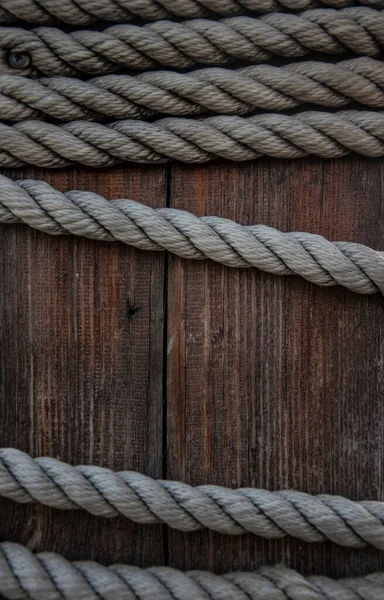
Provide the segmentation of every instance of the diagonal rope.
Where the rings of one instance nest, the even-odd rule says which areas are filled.
[[[102,241],[119,241],[143,250],[157,251],[166,250],[187,259],[200,259],[209,258],[230,267],[253,267],[278,275],[297,274],[318,285],[327,286],[342,285],[358,293],[384,292],[384,253],[377,252],[363,245],[345,242],[330,242],[318,235],[306,233],[285,233],[263,225],[243,226],[233,221],[216,217],[197,217],[188,212],[170,208],[154,209],[130,200],[123,199],[109,202],[104,198],[91,192],[73,191],[63,194],[42,181],[13,181],[0,175],[0,223],[25,223],[41,231],[54,235],[71,233]]]

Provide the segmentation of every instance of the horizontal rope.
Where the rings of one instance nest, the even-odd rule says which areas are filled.
[[[237,572],[221,575],[200,571],[183,572],[169,567],[157,567],[146,569],[121,564],[108,567],[89,561],[72,563],[59,555],[46,552],[35,554],[25,547],[14,543],[7,542],[0,544],[0,594],[8,600],[24,600],[28,598],[38,600],[103,600],[219,600],[379,600],[384,593],[384,573],[377,573],[365,577],[334,580],[323,576],[304,577],[295,571],[282,566],[264,567],[255,572]]]
[[[358,7],[339,10],[327,9],[309,10],[299,15],[274,13],[259,18],[247,17],[236,17],[215,21],[197,19],[178,23],[170,21],[160,21],[142,26],[128,25],[116,25],[101,31],[84,30],[66,33],[58,29],[41,27],[31,30],[7,27],[0,28],[0,49],[11,52],[10,63],[16,65],[20,75],[35,75],[39,72],[48,75],[106,74],[129,69],[143,70],[156,68],[160,65],[170,68],[187,68],[201,65],[212,66],[224,64],[234,61],[265,62],[277,54],[289,58],[301,57],[310,52],[320,52],[328,54],[339,54],[349,51],[366,56],[377,57],[382,56],[384,44],[384,12],[370,8]]]
[[[141,524],[152,524],[161,523],[182,531],[192,531],[205,528],[224,534],[237,535],[248,532],[265,538],[278,539],[288,535],[307,542],[321,542],[329,540],[342,546],[358,548],[371,546],[384,551],[384,502],[354,502],[346,498],[324,494],[315,496],[290,490],[273,492],[252,488],[230,489],[212,485],[192,486],[180,482],[156,480],[135,472],[117,472],[94,466],[73,466],[51,458],[33,458],[16,449],[0,449],[0,495],[20,503],[38,503],[58,509],[82,509],[96,516],[112,518],[119,515]]]
[[[229,220],[216,217],[197,217],[188,212],[169,208],[155,210],[149,207],[130,200],[117,200],[110,202],[96,194],[85,191],[61,193],[42,181],[14,181],[0,175],[0,223],[24,223],[42,231],[54,235],[71,233],[102,241],[119,241],[143,250],[157,251],[165,249],[185,259],[200,259],[209,258],[230,267],[253,267],[278,275],[288,275],[297,274],[316,284],[324,286],[342,285],[353,291],[366,294],[384,292],[384,253],[375,251],[363,245],[345,242],[330,242],[318,235],[306,233],[284,233],[264,225],[244,226]]]
[[[282,67],[267,65],[252,66],[236,70],[209,68],[185,74],[168,71],[147,72],[135,76],[123,75],[109,75],[86,81],[64,77],[55,77],[36,80],[18,76],[4,75],[0,76],[0,113],[3,120],[18,121],[33,118],[48,118],[66,121],[81,119],[90,120],[144,118],[158,114],[185,116],[212,112],[225,115],[246,114],[256,109],[273,110],[284,110],[296,107],[302,103],[310,103],[328,107],[342,107],[353,101],[377,108],[384,108],[384,62],[364,57],[332,64],[312,61],[295,63]]]
[[[378,8],[384,8],[384,0],[362,0],[355,2],[348,0],[202,0],[55,0],[0,0],[0,23],[11,24],[23,21],[32,24],[49,25],[61,22],[73,25],[77,27],[90,24],[98,21],[125,22],[138,18],[148,21],[155,21],[174,17],[188,19],[211,16],[232,16],[252,12],[260,14],[287,10],[292,11],[300,11],[319,6],[329,6],[335,8],[342,8],[354,4],[369,5]]]
[[[248,118],[237,116],[218,116],[197,120],[173,117],[162,119],[152,123],[134,120],[124,120],[106,124],[83,121],[74,121],[60,125],[34,120],[27,120],[10,126],[0,122],[0,167],[18,167],[30,164],[48,168],[57,168],[79,163],[90,167],[105,167],[127,161],[150,164],[176,160],[187,163],[202,163],[218,158],[239,161],[253,160],[265,155],[278,158],[297,158],[313,154],[325,158],[342,157],[352,152],[371,157],[384,156],[384,112],[342,111],[333,114],[325,112],[307,111],[290,116],[274,113],[257,115]]]

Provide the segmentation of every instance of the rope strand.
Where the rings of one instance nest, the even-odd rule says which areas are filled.
[[[21,502],[38,502],[55,508],[66,509],[82,508],[97,516],[113,517],[119,514],[141,524],[165,523],[170,526],[185,531],[191,531],[205,527],[222,533],[234,535],[249,532],[269,538],[281,538],[288,534],[308,542],[317,542],[329,539],[339,544],[354,547],[374,546],[379,549],[384,550],[384,503],[375,502],[357,503],[340,497],[323,495],[315,497],[294,491],[268,492],[264,490],[246,489],[232,490],[215,486],[200,486],[195,488],[179,482],[156,481],[135,472],[115,473],[107,469],[89,466],[74,467],[50,458],[31,459],[28,455],[13,449],[0,449],[0,495]]]
[[[204,217],[199,219],[187,212],[174,209],[161,209],[156,211],[133,201],[118,200],[111,203],[96,194],[85,192],[69,192],[62,194],[44,182],[34,181],[14,182],[4,177],[0,177],[0,222],[11,223],[22,222],[47,233],[56,235],[70,233],[104,241],[120,241],[144,250],[167,250],[184,258],[195,259],[209,258],[231,267],[255,267],[277,275],[298,274],[319,285],[343,285],[359,293],[373,293],[384,290],[382,254],[358,244],[346,243],[331,243],[316,235],[301,233],[286,234],[262,225],[246,227],[219,217]]]
[[[160,21],[139,27],[134,25],[117,25],[102,31],[85,30],[66,33],[58,29],[43,27],[32,30],[0,27],[0,48],[17,58],[20,54],[29,59],[30,65],[23,68],[24,60],[20,64],[19,74],[32,76],[42,73],[46,75],[94,75],[118,72],[127,69],[144,70],[157,68],[161,65],[174,69],[195,67],[200,65],[213,66],[229,63],[236,60],[255,63],[264,62],[276,55],[292,58],[302,57],[311,52],[322,52],[328,54],[339,54],[348,51],[367,56],[381,57],[384,45],[384,12],[369,8],[361,7],[338,10],[329,9],[309,10],[299,15],[275,13],[264,16],[259,19],[250,17],[236,17],[215,21],[198,19],[177,23],[170,21]]]
[[[176,17],[187,19],[215,16],[223,17],[244,14],[251,12],[258,14],[285,11],[300,11],[324,5],[339,9],[355,4],[368,5],[378,8],[384,8],[384,0],[359,0],[355,2],[350,0],[217,0],[61,0],[53,2],[49,0],[0,0],[0,24],[12,24],[21,21],[38,25],[51,25],[60,22],[76,26],[88,25],[98,21],[127,22],[138,18],[148,21],[154,21]]]
[[[170,567],[158,567],[143,569],[134,566],[116,565],[108,567],[89,561],[71,563],[59,555],[46,552],[34,554],[24,546],[9,542],[0,544],[0,594],[8,600],[23,600],[27,598],[43,600],[97,600],[154,600],[222,600],[226,598],[233,600],[378,600],[384,594],[384,573],[377,573],[365,577],[334,580],[321,576],[304,577],[295,571],[282,566],[264,567],[255,572],[246,573],[238,572],[221,575],[199,571],[182,572]]]
[[[25,223],[39,230],[54,235],[70,233],[104,241],[119,241],[143,250],[167,250],[184,258],[193,259],[209,258],[230,267],[253,267],[278,275],[297,274],[318,285],[327,286],[342,285],[353,291],[366,294],[384,292],[384,253],[377,252],[363,245],[344,242],[329,242],[320,236],[307,233],[282,233],[275,229],[261,225],[244,227],[232,221],[216,217],[197,217],[188,212],[170,208],[154,209],[130,200],[117,200],[110,202],[95,193],[73,191],[63,194],[42,181],[14,181],[0,175],[0,223]]]
[[[184,74],[167,71],[148,72],[134,76],[124,75],[110,75],[87,81],[69,78],[56,77],[34,80],[18,76],[4,75],[0,77],[0,113],[3,120],[18,121],[32,118],[55,119],[65,121],[80,119],[90,120],[144,118],[158,114],[185,116],[208,112],[231,115],[243,115],[256,109],[273,110],[284,110],[296,107],[303,103],[312,103],[327,107],[342,107],[353,101],[377,108],[384,108],[384,63],[380,61],[365,57],[333,64],[318,62],[300,62],[281,67],[266,65],[251,66],[233,71],[221,68],[209,68]]]
[[[280,158],[297,158],[312,154],[326,158],[337,158],[355,152],[366,156],[375,157],[384,156],[384,112],[342,111],[332,114],[326,112],[308,111],[289,116],[274,113],[258,115],[246,118],[238,116],[219,116],[196,120],[169,117],[152,123],[133,120],[116,121],[110,124],[101,124],[84,121],[74,121],[59,126],[45,122],[29,120],[10,125],[0,122],[0,167],[18,167],[30,164],[47,168],[64,167],[76,163],[92,167],[105,167],[127,161],[142,163],[162,163],[173,160],[189,163],[203,163],[216,158],[223,158],[234,161],[244,161],[256,159],[264,155]]]
[[[224,534],[237,535],[248,532],[265,538],[278,539],[289,535],[307,542],[321,542],[329,540],[342,546],[358,548],[370,546],[384,551],[384,502],[355,502],[339,496],[323,495],[314,496],[296,491],[280,491],[270,492],[262,489],[244,488],[235,490],[211,485],[193,487],[185,483],[152,479],[136,472],[117,472],[94,466],[72,466],[51,458],[32,458],[16,449],[0,449],[0,495],[20,503],[38,503],[58,509],[82,509],[96,516],[107,517],[123,516],[137,523],[144,524],[161,523],[182,531],[192,531],[205,528]]]

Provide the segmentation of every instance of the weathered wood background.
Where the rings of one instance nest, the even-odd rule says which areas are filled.
[[[22,226],[3,226],[0,231],[1,343],[0,445],[19,448],[35,455],[51,455],[73,464],[90,463],[121,470],[134,468],[155,477],[178,479],[194,484],[213,483],[228,486],[258,486],[270,489],[293,488],[312,493],[335,493],[355,499],[384,499],[383,461],[384,413],[384,305],[381,296],[359,296],[340,288],[322,289],[297,278],[279,278],[251,270],[232,270],[210,262],[186,262],[175,257],[136,251],[119,244],[102,244],[82,239],[49,237]],[[157,207],[168,205],[200,214],[216,214],[248,224],[260,222],[283,229],[317,232],[331,239],[358,241],[384,251],[384,162],[353,157],[341,160],[262,161],[246,164],[215,163],[206,166],[130,167],[102,171],[72,170],[53,173],[36,169],[12,173],[13,178],[42,178],[63,190],[77,188],[97,191],[109,198],[129,197]],[[71,559],[95,559],[106,564],[116,561],[140,565],[167,564],[184,569],[250,569],[282,561],[301,571],[337,576],[365,574],[384,567],[384,556],[373,550],[352,551],[329,544],[309,545],[290,539],[272,542],[249,536],[232,538],[205,532],[184,534],[161,527],[141,527],[120,519],[108,521],[79,512],[66,513],[1,501],[0,540],[19,541],[34,550],[54,550]]]

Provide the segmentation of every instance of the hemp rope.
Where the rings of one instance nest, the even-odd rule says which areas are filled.
[[[375,157],[384,156],[384,112],[342,111],[333,114],[325,112],[309,111],[289,116],[276,113],[267,113],[245,118],[238,116],[216,116],[198,120],[173,117],[162,119],[152,123],[134,120],[124,120],[106,124],[83,121],[74,121],[60,125],[30,119],[10,126],[0,122],[0,167],[17,167],[29,164],[49,168],[64,167],[76,163],[92,167],[105,167],[127,161],[142,163],[161,163],[176,160],[187,163],[203,163],[216,158],[223,158],[233,161],[244,161],[256,159],[264,155],[280,158],[297,158],[312,154],[326,158],[337,158],[355,152],[366,156]]]
[[[208,17],[214,15],[223,17],[250,12],[259,13],[277,12],[286,10],[295,11],[300,11],[319,6],[329,6],[335,8],[342,8],[356,3],[348,0],[210,0],[0,0],[0,23],[11,24],[20,21],[42,25],[47,25],[61,22],[77,26],[87,25],[99,21],[122,22],[140,18],[150,22],[174,17],[187,19],[201,17]],[[356,4],[369,5],[379,8],[384,8],[384,0],[357,0]]]
[[[236,572],[220,575],[202,571],[183,572],[170,567],[155,567],[147,569],[119,564],[108,567],[89,561],[70,562],[60,555],[46,552],[35,554],[25,547],[11,542],[0,543],[0,593],[5,599],[13,600],[76,600],[171,600],[378,600],[384,596],[384,573],[376,573],[365,577],[334,580],[323,576],[313,576],[305,577],[293,570],[282,566],[263,567],[254,572]]]
[[[18,121],[33,118],[49,118],[67,121],[78,119],[90,120],[144,118],[158,114],[186,116],[210,112],[225,114],[246,114],[256,109],[283,110],[294,108],[303,103],[319,104],[328,108],[344,106],[353,101],[377,108],[384,108],[384,62],[364,57],[332,64],[314,61],[294,63],[281,67],[266,65],[252,66],[236,70],[209,68],[183,74],[167,71],[146,72],[135,76],[123,75],[109,75],[86,81],[64,77],[56,77],[34,80],[18,76],[4,75],[0,76],[0,113],[3,120]]]
[[[51,458],[32,458],[17,449],[0,449],[0,495],[20,503],[38,503],[58,509],[83,509],[96,516],[109,517],[123,516],[137,523],[144,524],[161,523],[182,531],[192,531],[205,528],[224,534],[237,535],[247,532],[266,538],[278,539],[289,535],[307,542],[321,542],[329,540],[342,546],[358,548],[370,546],[384,551],[384,502],[365,501],[357,503],[343,497],[322,494],[315,496],[300,492],[287,490],[271,492],[263,489],[243,488],[235,490],[213,485],[192,486],[181,482],[155,480],[142,474],[129,471],[116,473],[108,469],[94,466],[73,466]]]
[[[170,208],[154,209],[134,201],[125,199],[110,201],[94,193],[83,191],[70,191],[63,194],[42,181],[13,181],[0,175],[0,223],[24,223],[48,234],[57,235],[69,233],[103,241],[119,241],[143,250],[157,251],[166,250],[186,259],[201,259],[208,258],[230,267],[253,267],[277,275],[299,275],[317,285],[326,286],[342,285],[357,293],[369,294],[379,292],[384,293],[384,253],[375,251],[363,245],[349,242],[330,242],[318,235],[298,232],[284,233],[265,225],[243,226],[230,220],[212,216],[199,218],[189,212]]]
[[[170,208],[154,209],[134,201],[125,199],[110,201],[94,193],[83,191],[70,191],[62,194],[43,181],[13,181],[0,175],[0,223],[24,223],[46,233],[56,235],[69,233],[103,241],[119,241],[143,250],[157,251],[166,250],[186,259],[201,259],[208,258],[230,267],[253,267],[277,275],[288,275],[297,274],[317,285],[326,286],[342,285],[357,293],[369,294],[379,292],[384,293],[384,253],[375,251],[360,244],[345,242],[330,242],[318,235],[297,232],[285,233],[263,225],[243,226],[233,221],[217,217],[197,217],[189,212]]]
[[[43,27],[32,30],[6,27],[0,28],[0,50],[11,52],[9,60],[21,54],[31,66],[24,65],[24,60],[20,61],[20,75],[34,75],[39,72],[49,75],[103,74],[117,72],[127,68],[143,70],[157,68],[160,64],[169,68],[184,68],[202,65],[220,65],[233,61],[264,62],[276,55],[282,55],[287,58],[300,57],[310,52],[322,52],[328,54],[339,54],[349,51],[367,56],[378,57],[383,54],[384,40],[384,12],[364,7],[339,9],[327,9],[309,10],[299,15],[274,13],[259,18],[247,17],[236,17],[215,21],[197,19],[178,23],[170,21],[160,21],[142,26],[128,25],[116,25],[101,31],[84,30],[66,33],[58,29]]]

